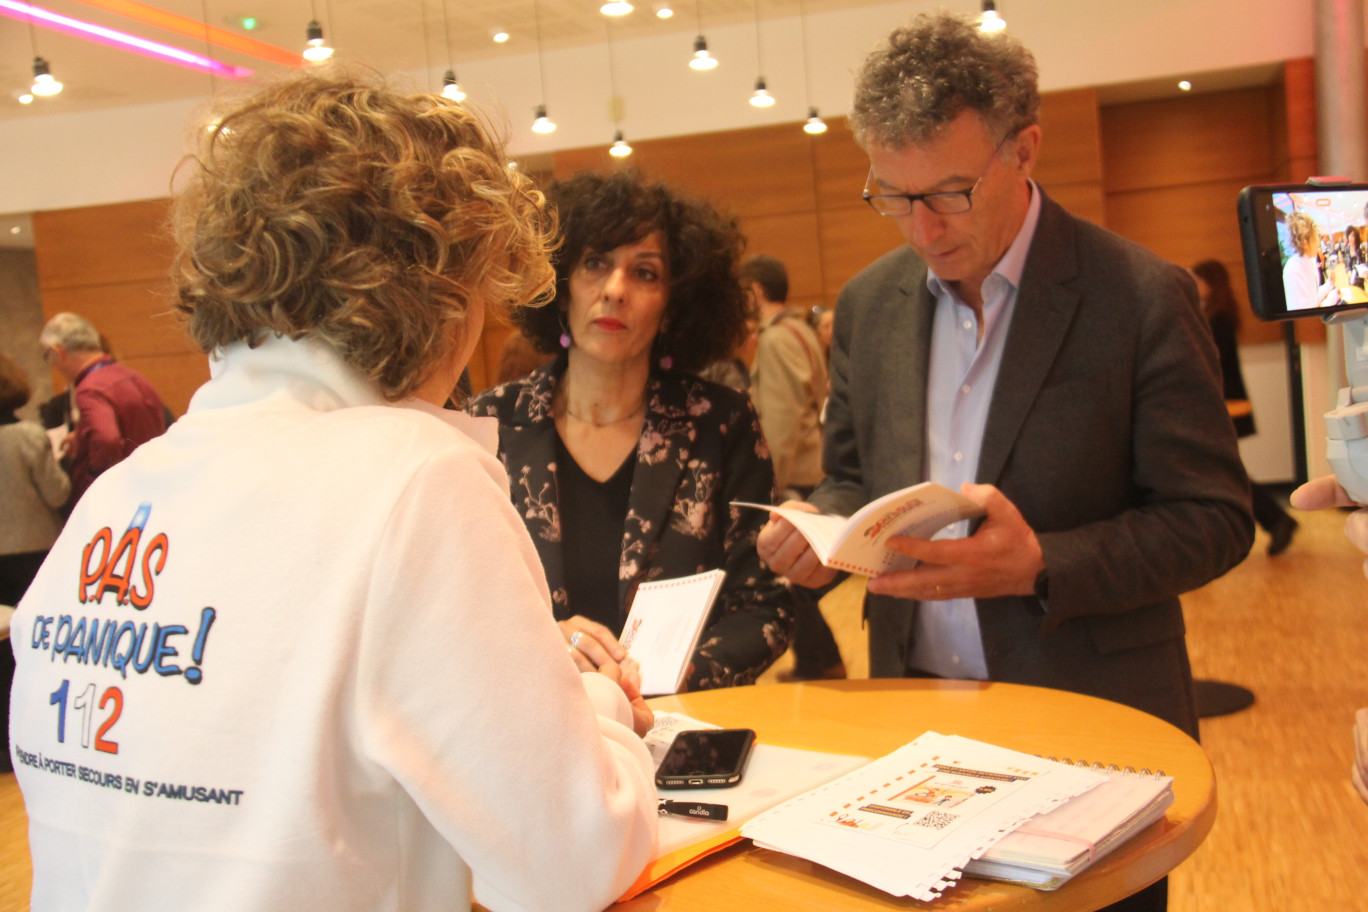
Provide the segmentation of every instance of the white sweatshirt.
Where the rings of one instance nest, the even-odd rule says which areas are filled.
[[[468,908],[472,891],[492,910],[589,910],[605,907],[633,881],[652,851],[656,818],[651,763],[620,690],[601,675],[577,675],[555,624],[537,555],[510,503],[493,424],[412,401],[394,407],[322,345],[275,339],[255,349],[234,344],[211,363],[212,379],[196,393],[186,417],[102,476],[82,499],[13,620],[12,754],[27,808],[34,873],[32,910],[424,912]]]

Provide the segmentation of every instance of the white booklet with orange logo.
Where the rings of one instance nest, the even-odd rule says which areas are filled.
[[[894,536],[929,539],[951,524],[985,515],[982,507],[960,494],[934,482],[926,482],[878,497],[848,518],[787,508],[734,501],[736,506],[764,509],[783,516],[802,534],[824,566],[867,576],[911,567],[915,563],[888,548],[887,541]]]
[[[643,695],[652,696],[677,693],[685,681],[691,659],[726,573],[719,569],[679,578],[651,581],[638,586],[620,638],[621,644],[641,667]]]

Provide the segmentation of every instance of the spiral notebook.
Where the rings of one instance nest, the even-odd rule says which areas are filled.
[[[964,868],[966,875],[1019,884],[1042,890],[1053,890],[1158,820],[1173,802],[1172,777],[1156,772],[1066,760],[1059,761],[1105,773],[1107,781],[1020,826]]]
[[[620,641],[630,657],[639,663],[642,675],[641,692],[646,696],[674,694],[683,686],[692,656],[725,577],[725,571],[718,569],[683,577],[642,583],[636,590]]]

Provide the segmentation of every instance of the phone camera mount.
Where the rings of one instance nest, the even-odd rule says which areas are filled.
[[[1368,504],[1368,308],[1327,315],[1324,322],[1341,326],[1344,338],[1345,365],[1349,386],[1340,389],[1337,395],[1336,406],[1324,415],[1327,437],[1326,456],[1339,483],[1354,501],[1360,504]]]

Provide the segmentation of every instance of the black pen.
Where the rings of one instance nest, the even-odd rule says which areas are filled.
[[[667,814],[705,820],[724,821],[728,819],[728,805],[694,802],[659,800],[658,811],[662,815]]]

